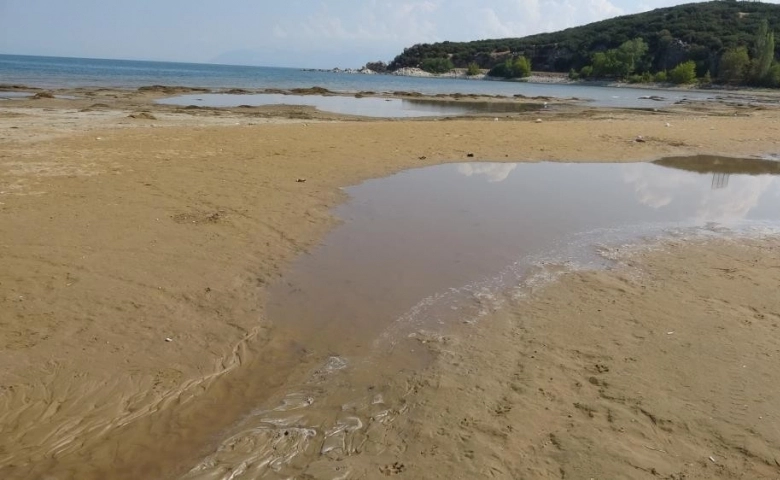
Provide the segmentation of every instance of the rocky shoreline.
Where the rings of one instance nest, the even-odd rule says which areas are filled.
[[[348,68],[343,69],[338,67],[331,69],[302,69],[302,71],[327,73],[346,74],[383,75],[388,75],[412,77],[427,78],[446,78],[476,80],[507,81],[517,81],[537,83],[576,83],[569,79],[567,75],[563,73],[551,72],[533,72],[531,76],[520,80],[508,80],[498,77],[491,77],[487,74],[487,70],[481,70],[479,74],[473,75],[468,75],[467,69],[461,68],[457,68],[445,73],[439,74],[428,72],[420,68],[412,67],[406,67],[391,71],[377,71],[365,66],[358,69]]]

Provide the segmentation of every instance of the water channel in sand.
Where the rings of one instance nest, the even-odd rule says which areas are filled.
[[[346,189],[352,199],[334,212],[344,221],[314,251],[298,260],[286,277],[272,288],[268,310],[270,320],[288,330],[321,366],[297,383],[286,385],[242,416],[214,442],[207,456],[184,477],[190,479],[285,478],[306,473],[315,478],[347,478],[333,459],[359,451],[370,453],[382,447],[371,443],[369,434],[404,412],[402,393],[385,388],[397,371],[424,366],[426,359],[414,338],[434,338],[455,322],[477,322],[511,296],[522,295],[531,284],[572,268],[597,268],[609,264],[599,249],[669,237],[775,232],[780,224],[780,162],[769,160],[696,157],[665,159],[652,164],[503,164],[479,163],[451,164],[413,170]]]

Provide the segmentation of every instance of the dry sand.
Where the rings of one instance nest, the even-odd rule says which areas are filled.
[[[305,109],[252,112],[184,111],[147,105],[150,96],[100,91],[87,101],[37,100],[0,103],[0,407],[0,478],[167,478],[184,473],[214,443],[214,436],[260,400],[241,391],[247,376],[254,378],[254,391],[268,396],[303,379],[320,358],[263,315],[264,288],[335,224],[328,209],[345,199],[338,187],[412,167],[459,160],[480,161],[640,161],[662,156],[707,153],[744,156],[778,152],[778,118],[775,109],[682,107],[654,113],[582,109],[546,114],[541,124],[533,114],[508,117],[413,121],[357,121],[316,115]],[[491,328],[453,332],[451,344],[428,370],[386,383],[386,396],[405,405],[371,442],[377,447],[344,459],[304,457],[298,469],[319,478],[350,470],[356,478],[401,473],[408,477],[598,478],[778,478],[778,426],[775,364],[778,280],[777,243],[758,243],[673,246],[667,251],[639,257],[642,275],[634,278],[624,272],[576,273],[489,320]],[[155,118],[126,118],[143,108]],[[109,106],[92,108],[97,97]]]

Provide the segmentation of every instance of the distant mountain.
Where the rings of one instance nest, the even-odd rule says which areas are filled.
[[[395,70],[406,67],[419,67],[427,59],[449,58],[455,67],[465,68],[473,62],[486,70],[504,62],[507,58],[522,55],[530,59],[535,71],[567,72],[573,69],[577,71],[590,63],[594,54],[616,48],[628,40],[642,38],[649,46],[646,63],[649,71],[655,72],[670,69],[683,62],[693,60],[700,75],[708,71],[715,72],[721,55],[728,49],[740,46],[751,47],[762,19],[767,19],[770,30],[780,31],[780,5],[748,1],[727,0],[687,4],[637,14],[618,17],[552,33],[539,34],[526,37],[460,42],[444,42],[432,44],[418,44],[406,49],[390,63],[389,70]]]

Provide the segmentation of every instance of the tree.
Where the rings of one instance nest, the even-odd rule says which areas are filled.
[[[648,51],[648,46],[640,37],[623,43],[618,48],[596,53],[592,56],[593,73],[596,77],[611,76],[616,76],[622,78],[626,78],[637,70],[637,67],[644,64],[644,58]]]
[[[750,64],[750,59],[746,47],[730,48],[721,56],[718,77],[721,82],[729,84],[739,84],[743,82]]]
[[[474,62],[473,62],[468,65],[466,73],[467,76],[475,76],[480,74],[481,72],[480,68],[478,64]]]
[[[775,47],[774,32],[769,32],[767,19],[762,19],[759,30],[756,36],[754,47],[754,58],[751,64],[750,73],[750,79],[753,83],[762,84],[766,81],[775,57]]]
[[[385,62],[381,61],[378,61],[374,62],[368,62],[364,67],[378,73],[383,73],[387,72],[387,65]]]
[[[694,82],[696,79],[696,63],[691,60],[678,65],[669,71],[669,78],[673,83],[680,84],[688,84]]]
[[[613,76],[618,74],[619,69],[615,50],[609,50],[606,52],[598,52],[593,55],[592,60],[592,75],[596,77]]]
[[[648,53],[649,48],[642,38],[635,38],[635,39],[627,41],[622,44],[616,49],[614,54],[616,74],[622,77],[625,77],[635,72],[637,68],[643,62],[644,56]]]

